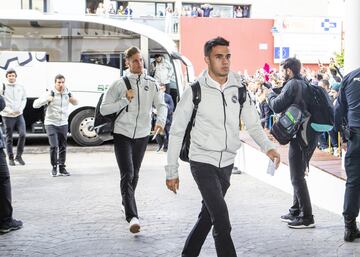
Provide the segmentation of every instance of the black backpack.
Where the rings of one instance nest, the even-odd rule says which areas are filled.
[[[315,131],[320,132],[326,132],[332,130],[334,123],[334,109],[333,104],[330,99],[328,94],[324,88],[310,84],[311,83],[306,83],[309,90],[307,96],[309,99],[307,108],[311,115],[310,121],[310,125]]]
[[[306,121],[306,116],[302,111],[300,106],[296,104],[292,104],[282,113],[280,115],[274,123],[271,128],[270,132],[274,137],[281,145],[285,145],[289,143],[295,136],[298,132],[302,125]]]
[[[116,120],[121,113],[126,107],[122,109],[117,113],[113,113],[105,116],[100,113],[100,107],[102,103],[104,95],[104,93],[102,93],[99,99],[95,109],[94,120],[94,129],[99,137],[104,141],[109,140],[113,138],[112,134],[114,129],[114,124]],[[126,85],[128,91],[131,89],[131,85],[128,78],[126,76],[122,77]]]
[[[193,94],[193,99],[192,99],[194,106],[193,112],[192,113],[191,118],[187,126],[183,140],[179,156],[182,161],[189,162],[189,158],[190,140],[191,142],[190,133],[192,128],[195,124],[195,117],[197,112],[198,106],[201,100],[201,88],[199,82],[197,81],[191,85],[192,90]],[[243,106],[243,105],[246,99],[247,91],[245,86],[243,84],[243,87],[239,87],[238,90],[238,99],[240,106],[240,116]]]

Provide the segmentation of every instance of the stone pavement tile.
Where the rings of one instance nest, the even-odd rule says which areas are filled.
[[[190,172],[187,164],[181,163],[180,170],[180,191],[176,196],[165,188],[165,176],[163,168],[166,155],[147,151],[140,173],[140,178],[136,195],[142,231],[137,236],[129,233],[127,224],[120,212],[119,172],[112,152],[80,152],[68,154],[68,166],[73,176],[52,178],[48,172],[48,154],[27,155],[28,165],[21,167],[16,166],[11,168],[13,192],[14,217],[24,221],[24,229],[0,236],[0,256],[96,256],[105,257],[109,256],[132,257],[178,257],[188,234],[195,223],[201,207],[201,198]],[[293,197],[245,174],[232,176],[231,186],[226,197],[232,225],[232,237],[239,256],[252,257],[259,256],[264,257],[314,256],[328,257],[337,256],[360,256],[360,241],[351,244],[343,242],[343,222],[341,217],[314,206],[314,214],[317,225],[316,229],[302,230],[289,229],[279,218],[281,214],[287,213]],[[202,249],[201,257],[216,257],[213,239],[210,233]]]

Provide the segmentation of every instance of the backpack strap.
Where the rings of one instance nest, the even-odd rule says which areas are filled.
[[[2,83],[3,87],[2,90],[3,88],[2,93],[3,97],[5,95],[5,91],[6,87],[5,83]]]
[[[133,89],[131,87],[131,86],[130,82],[127,76],[124,76],[122,77],[125,83],[127,90]],[[119,116],[123,109],[125,109],[124,107],[121,111],[120,109],[120,112],[116,115],[115,120],[116,120],[118,116]],[[127,112],[128,110],[128,106],[126,106],[126,110]]]
[[[193,99],[192,99],[194,106],[194,107],[189,124],[193,124],[191,125],[194,126],[194,121],[198,108],[198,106],[201,100],[201,90],[199,82],[198,81],[191,85],[191,86],[193,94]]]
[[[247,95],[247,90],[245,86],[243,86],[238,88],[238,99],[240,106],[240,112],[239,116],[241,116],[242,108],[243,108],[243,104],[245,103]]]
[[[129,90],[131,89],[131,85],[129,80],[127,76],[124,76],[122,77],[124,81],[128,91]]]

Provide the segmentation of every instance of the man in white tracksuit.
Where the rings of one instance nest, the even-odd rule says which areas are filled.
[[[124,78],[116,81],[109,87],[105,94],[100,109],[101,115],[107,115],[115,112],[117,113],[121,112],[115,121],[113,134],[114,136],[114,149],[121,177],[120,186],[122,198],[122,203],[127,221],[129,222],[129,231],[137,234],[140,230],[140,225],[135,198],[135,191],[139,177],[139,171],[146,149],[151,128],[151,110],[154,105],[157,110],[157,120],[154,130],[162,133],[165,126],[167,114],[167,106],[164,100],[164,93],[160,91],[158,85],[155,80],[144,73],[144,65],[140,50],[136,47],[130,47],[125,53],[127,65],[129,66],[129,72],[126,76],[130,83],[131,89],[127,89]]]
[[[5,126],[6,142],[6,148],[10,166],[14,166],[16,162],[21,165],[25,165],[22,155],[24,150],[26,135],[26,125],[24,117],[23,112],[26,106],[27,99],[25,90],[23,86],[17,83],[16,84],[17,74],[14,69],[10,68],[6,73],[7,83],[3,83],[1,90],[1,95],[3,95],[6,105],[4,109],[0,113],[2,117],[3,122]],[[13,145],[13,136],[14,130],[17,130],[19,135],[17,145],[17,150],[15,159],[14,160]]]
[[[71,174],[65,169],[67,138],[68,128],[69,104],[77,105],[77,100],[68,89],[65,85],[65,77],[60,74],[55,77],[55,85],[53,89],[34,101],[33,106],[35,109],[47,105],[44,124],[45,124],[47,134],[49,139],[50,149],[50,160],[52,167],[51,174],[53,177],[57,176],[57,167],[59,167],[59,175],[68,176]]]
[[[171,80],[174,74],[173,69],[170,63],[165,59],[163,55],[157,54],[154,56],[155,60],[151,63],[151,73],[157,82],[161,85],[165,85],[167,94],[170,94],[170,88]]]
[[[240,119],[240,109],[238,88],[242,86],[240,78],[236,73],[230,71],[230,58],[229,41],[219,37],[206,42],[204,48],[205,58],[208,68],[198,79],[201,90],[201,98],[195,119],[195,123],[191,131],[191,141],[189,153],[191,172],[202,196],[202,208],[195,225],[188,237],[182,252],[182,257],[198,256],[209,231],[213,226],[213,234],[217,255],[221,257],[233,257],[237,254],[230,234],[231,228],[227,207],[224,197],[226,192],[230,185],[230,178],[236,154],[241,145],[241,141],[239,137]],[[186,88],[175,112],[170,134],[166,169],[166,184],[168,189],[176,193],[179,187],[178,162],[179,154],[186,128],[191,116],[194,105],[192,101],[193,97],[192,88]],[[250,135],[277,167],[280,161],[280,157],[273,145],[268,139],[261,126],[259,117],[254,106],[247,95],[242,109],[241,116]]]

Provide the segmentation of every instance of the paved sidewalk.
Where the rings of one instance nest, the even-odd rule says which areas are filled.
[[[28,164],[24,167],[11,167],[13,194],[14,217],[23,220],[25,228],[0,236],[0,256],[8,257],[13,256],[88,256],[155,257],[172,257],[179,256],[187,235],[195,222],[200,208],[200,196],[186,164],[181,165],[181,177],[180,192],[176,195],[167,190],[164,183],[164,169],[165,154],[148,150],[143,163],[137,193],[138,208],[142,225],[140,234],[134,236],[128,230],[128,225],[122,217],[120,209],[119,175],[113,154],[109,152],[90,153],[86,152],[69,153],[68,158],[70,177],[58,177],[54,178],[49,175],[50,168],[48,154],[36,154],[24,156]],[[285,223],[280,222],[279,216],[286,212],[292,200],[291,196],[265,184],[245,174],[232,176],[232,184],[227,195],[227,199],[233,229],[232,236],[239,256],[253,257],[326,256],[360,256],[360,240],[350,243],[343,243],[343,222],[341,217],[313,206],[317,228],[306,230],[295,230],[287,228]],[[216,256],[212,237],[210,233],[200,256],[205,257]]]

